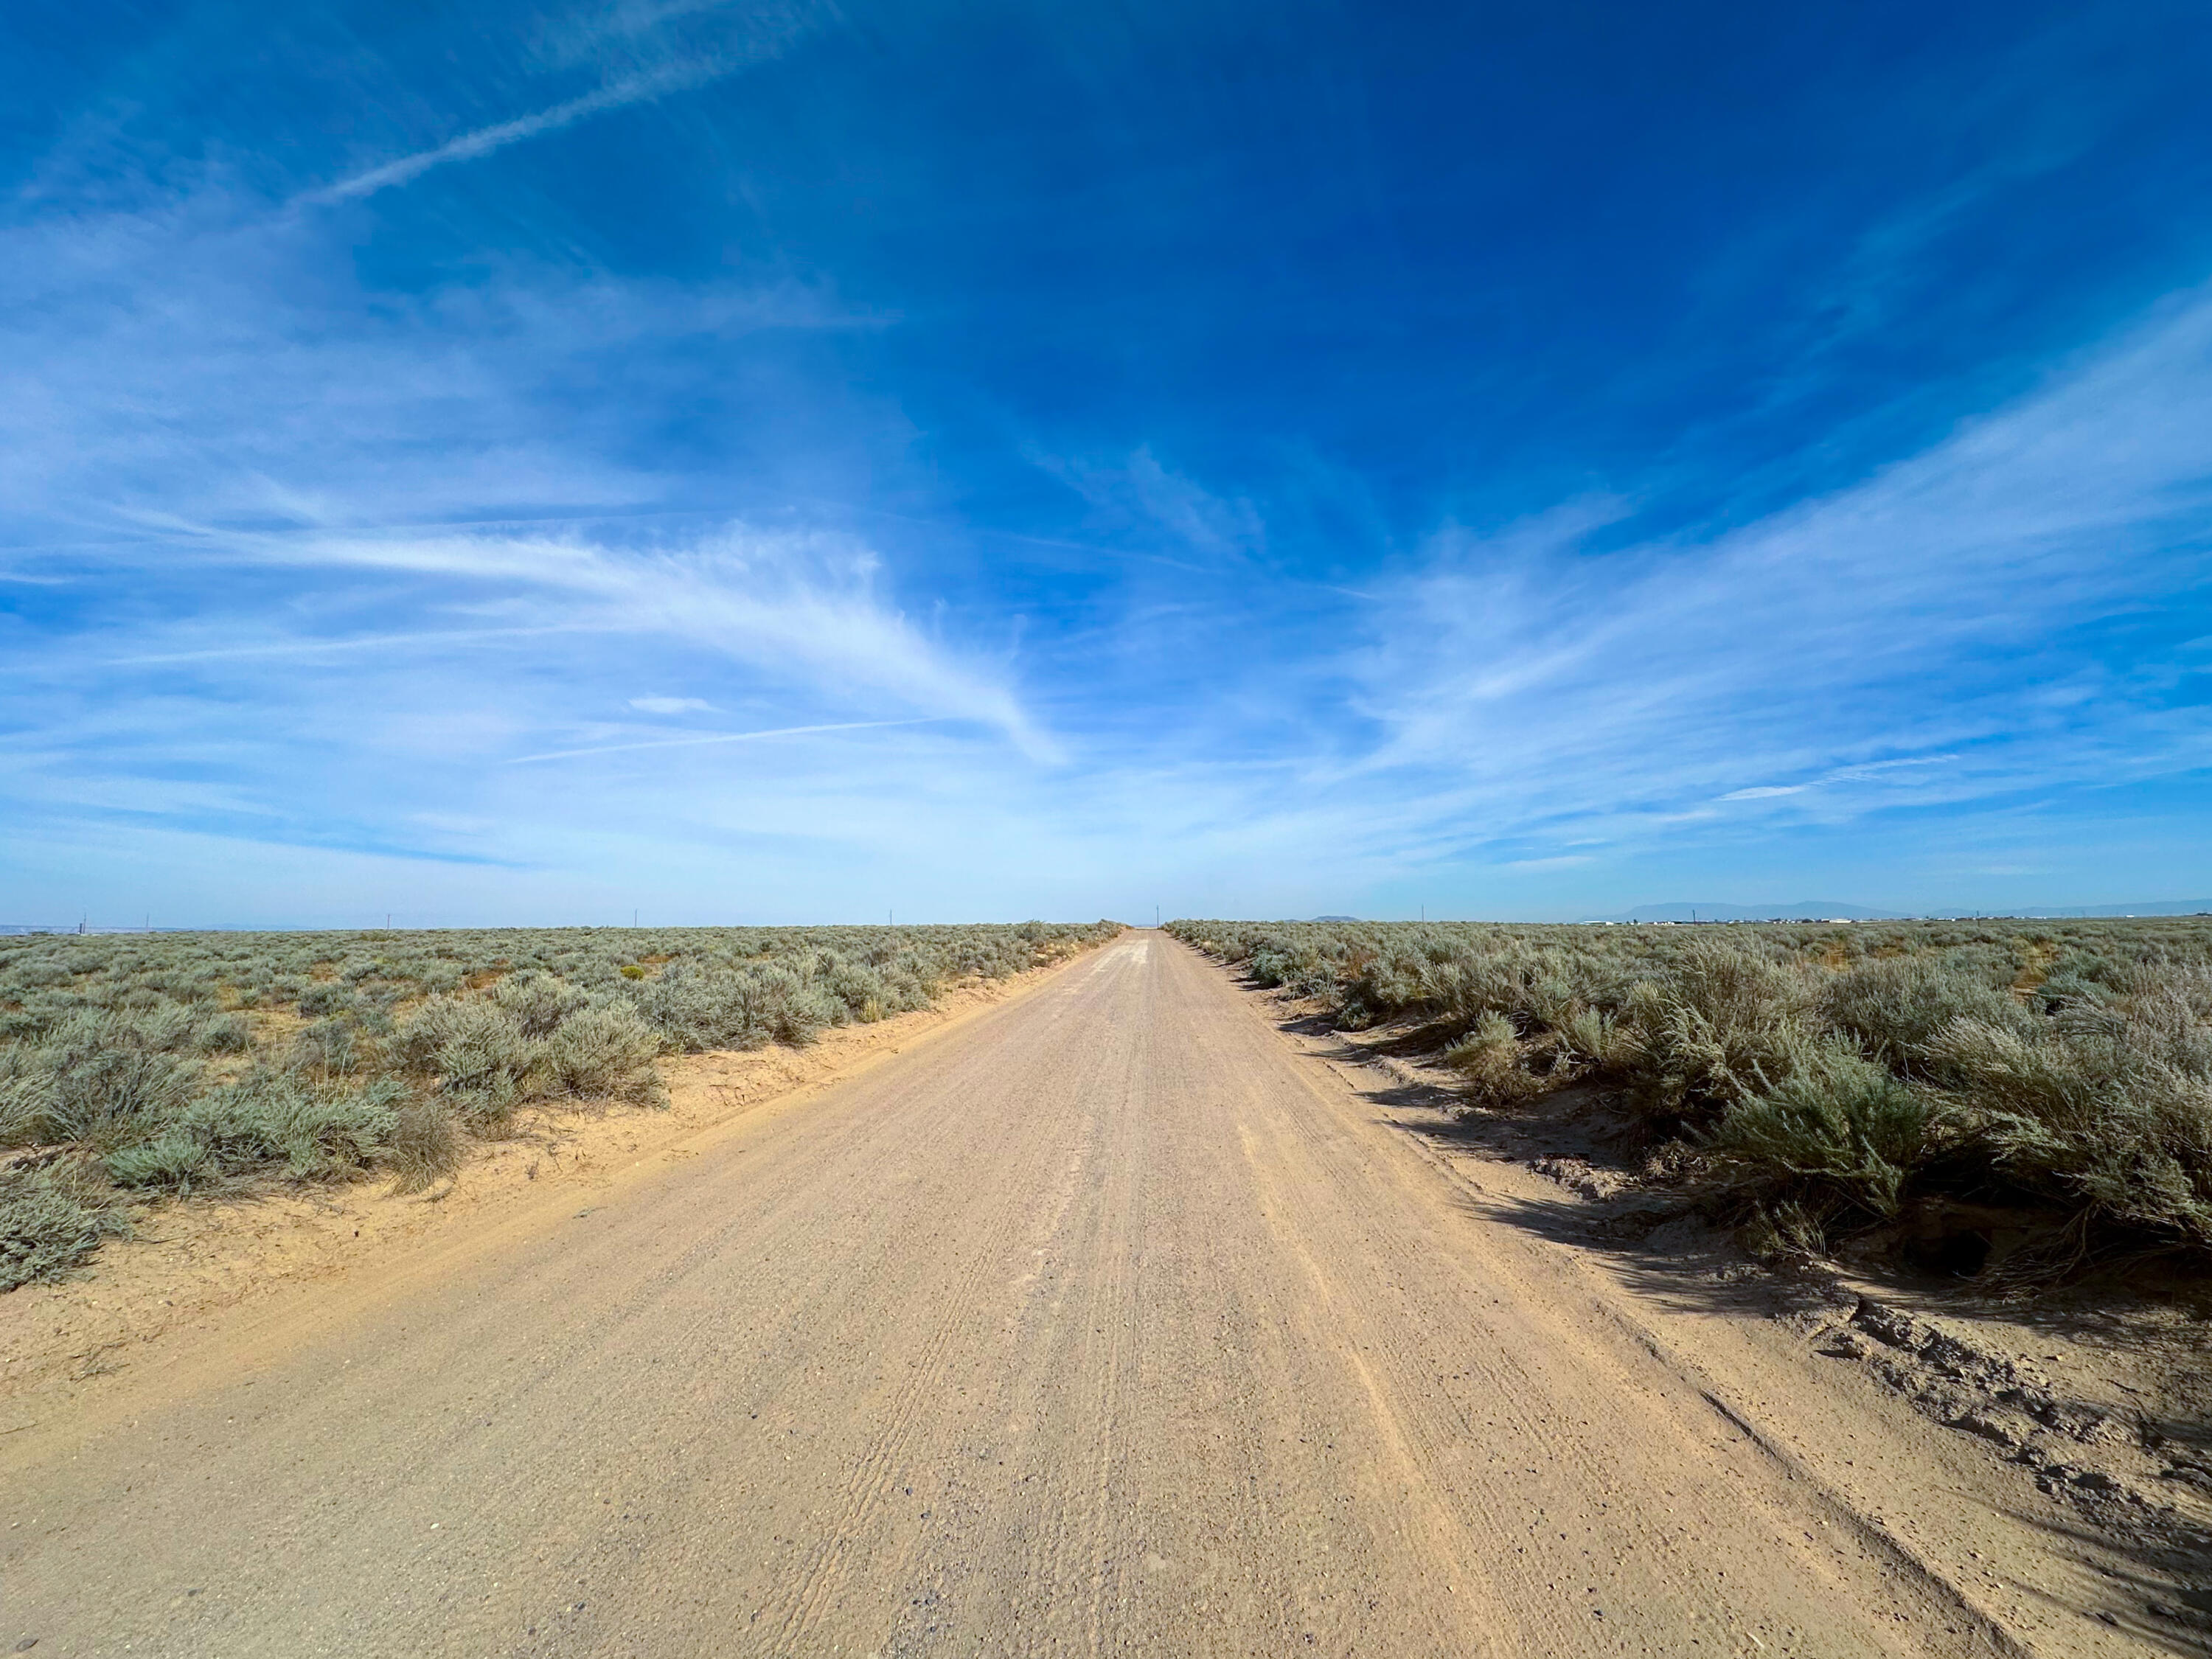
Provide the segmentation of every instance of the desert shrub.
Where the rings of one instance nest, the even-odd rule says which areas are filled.
[[[744,993],[758,1010],[756,1017],[775,1041],[799,1047],[812,1042],[823,1029],[847,1022],[848,1013],[843,1006],[823,988],[811,983],[791,970],[771,965],[748,975]]]
[[[842,1006],[848,1018],[867,1021],[881,1018],[887,1006],[898,1000],[879,971],[868,964],[834,959],[819,975],[823,990]]]
[[[671,1046],[687,1051],[755,1048],[775,1041],[801,1047],[826,1026],[843,1022],[843,1006],[790,968],[772,963],[743,965],[726,973],[710,974],[696,967],[672,968],[647,987],[637,1003],[641,1012],[668,1037]]]
[[[1557,1029],[1565,1054],[1597,1067],[1619,1068],[1632,1063],[1639,1051],[1631,1034],[1616,1017],[1599,1008],[1583,1006],[1570,1013]]]
[[[1503,1105],[1527,1097],[1537,1091],[1539,1083],[1521,1066],[1521,1044],[1511,1019],[1494,1011],[1483,1014],[1467,1035],[1446,1051],[1443,1060],[1466,1079],[1468,1098],[1476,1104]]]
[[[550,1090],[573,1097],[617,1097],[642,1102],[664,1097],[652,1064],[661,1047],[661,1034],[633,1008],[617,1002],[590,1006],[564,1019],[548,1036],[543,1047],[542,1061]]]
[[[210,1055],[244,1054],[251,1047],[251,1030],[246,1022],[233,1015],[225,1015],[206,1020],[195,1033],[192,1046],[201,1054]]]
[[[2101,1003],[2135,988],[2137,963],[2096,949],[2071,945],[2061,948],[2031,993],[2033,1000],[2046,1012],[2053,1012],[2069,1003]]]
[[[2049,1030],[2026,1030],[1964,1018],[1952,1024],[1924,1046],[1928,1059],[1969,1093],[1982,1113],[1992,1121],[2030,1123],[2072,1129],[2089,1127],[2106,1114],[2112,1078],[2097,1075],[2081,1052]]]
[[[669,965],[659,976],[639,986],[634,1004],[642,1017],[661,1031],[671,1048],[684,1053],[759,1047],[767,1036],[747,1022],[746,1009],[722,995],[721,976],[688,963]]]
[[[1806,985],[1799,970],[1719,945],[1692,944],[1666,980],[1641,981],[1625,1011],[1636,1032],[1638,1052],[1632,1073],[1637,1102],[1644,1115],[1662,1124],[1708,1120],[1728,1107],[1754,1099],[1790,1078],[1813,1047]]]
[[[18,1051],[0,1071],[0,1131],[12,1146],[86,1141],[104,1149],[139,1139],[185,1104],[199,1082],[197,1067],[161,1048],[146,1046],[146,1034],[130,1016],[87,1012],[58,1024],[38,1047]]]
[[[0,1170],[0,1292],[25,1284],[57,1278],[92,1254],[104,1239],[129,1232],[128,1210],[79,1159],[21,1162]]]
[[[1478,1101],[1528,1097],[1574,1082],[1605,1088],[1642,1133],[1688,1137],[1721,1194],[1758,1202],[1764,1228],[1799,1244],[1936,1194],[2048,1207],[2075,1237],[2212,1250],[2212,924],[2203,918],[1911,923],[1850,927],[1787,923],[1720,927],[1590,927],[1446,924],[1174,922],[1169,931],[1267,983],[1320,1000],[1346,1027],[1386,1017],[1439,1022],[1466,1035],[1446,1051]]]
[[[68,1148],[67,1173],[32,1182],[41,1215],[70,1213],[56,1193],[76,1194],[101,1215],[119,1214],[115,1191],[179,1194],[244,1174],[316,1180],[380,1166],[406,1188],[454,1170],[469,1132],[497,1133],[517,1105],[545,1094],[664,1098],[653,1061],[659,1050],[806,1042],[824,1026],[926,1006],[945,983],[1018,973],[1114,935],[1116,926],[1023,924],[1018,927],[494,931],[479,933],[0,938],[0,1148]],[[306,1021],[295,1033],[284,1020],[264,1037],[224,1003]],[[10,1192],[32,1177],[21,1160],[5,1177]]]
[[[295,1037],[289,1061],[293,1068],[318,1070],[327,1074],[343,1074],[355,1069],[358,1041],[355,1027],[342,1020],[325,1018],[305,1028]]]
[[[588,1000],[586,995],[549,973],[535,970],[508,975],[492,988],[491,1000],[511,1017],[522,1036],[532,1040],[546,1036]]]
[[[437,1095],[416,1093],[401,1099],[396,1106],[392,1127],[382,1146],[382,1162],[393,1176],[394,1190],[402,1193],[417,1192],[455,1174],[460,1166],[466,1139],[448,1101]]]
[[[188,1004],[162,1001],[155,994],[133,992],[125,996],[125,1005],[131,1012],[127,1022],[118,1021],[107,1032],[109,1041],[150,1052],[173,1054],[198,1047],[198,1038],[208,1023],[204,1012]]]
[[[2029,1033],[1969,1019],[1956,1021],[1929,1045],[1930,1056],[1958,1081],[1961,1108],[1996,1170],[2011,1182],[2112,1223],[2212,1248],[2212,981],[2202,969],[2178,971],[2172,982],[2112,1009],[2100,1004],[2067,1009],[2044,1030]]]
[[[297,1010],[303,1018],[316,1018],[344,1014],[353,1008],[357,999],[352,987],[338,982],[313,985],[301,991],[297,998]]]
[[[218,1168],[234,1171],[280,1163],[285,1174],[299,1178],[324,1178],[364,1168],[373,1162],[397,1126],[398,1108],[408,1091],[395,1079],[380,1079],[356,1087],[313,1085],[296,1073],[264,1070],[204,1094],[181,1115],[175,1132],[200,1142]]]
[[[1779,1197],[1821,1188],[1877,1218],[1896,1214],[1905,1182],[1923,1161],[1929,1147],[1929,1105],[1912,1088],[1852,1047],[1832,1040],[1811,1046],[1801,1053],[1790,1076],[1768,1091],[1729,1107],[1713,1131],[1708,1145],[1741,1178],[1740,1186]]]
[[[525,1034],[520,1020],[507,1009],[491,999],[438,996],[428,999],[398,1035],[394,1044],[395,1058],[404,1067],[436,1078],[448,1092],[501,1103],[494,1109],[504,1111],[521,1097],[526,1082],[539,1060],[538,1048]]]
[[[46,1057],[39,1048],[22,1042],[0,1046],[0,1149],[41,1145],[57,1138],[51,1110],[51,1067]]]
[[[1814,1000],[1820,1019],[1829,1030],[1854,1038],[1882,1062],[1901,1069],[1926,1057],[1927,1046],[1942,1031],[1959,1019],[1971,1019],[1998,1029],[2022,1029],[2032,1018],[2020,1002],[1973,965],[1926,955],[1865,961],[1831,978],[1819,991]]]
[[[222,1167],[206,1142],[188,1130],[171,1129],[151,1139],[114,1150],[103,1161],[104,1170],[116,1185],[126,1188],[162,1188],[181,1192],[222,1176]]]

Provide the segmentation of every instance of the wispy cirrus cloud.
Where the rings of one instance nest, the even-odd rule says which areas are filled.
[[[1407,817],[1505,841],[1597,823],[1615,830],[1758,807],[1849,816],[1912,799],[1963,801],[2063,782],[2185,770],[2212,763],[2212,718],[2197,701],[2174,698],[2155,624],[2163,597],[2203,585],[2212,526],[2212,297],[2197,292],[2052,378],[2044,389],[1844,490],[1722,533],[1591,550],[1590,532],[1617,515],[1601,507],[1538,519],[1497,538],[1444,532],[1423,564],[1378,599],[1370,642],[1346,662],[1353,711],[1375,737],[1340,763],[1344,777],[1401,794]]]
[[[39,600],[36,617],[0,616],[12,746],[6,764],[20,831],[79,841],[88,814],[208,834],[423,856],[559,861],[525,825],[574,819],[581,799],[562,773],[667,763],[691,787],[659,809],[672,834],[711,837],[737,823],[787,826],[769,778],[809,778],[824,754],[865,752],[886,778],[923,742],[941,771],[1056,764],[1062,747],[1033,712],[996,626],[987,647],[928,600],[909,615],[911,581],[850,533],[761,526],[628,436],[639,407],[700,400],[696,389],[754,354],[764,432],[787,425],[821,396],[783,367],[809,335],[882,324],[788,276],[690,285],[515,265],[470,286],[374,297],[313,219],[266,214],[253,198],[204,184],[168,199],[0,227],[0,342],[12,396],[0,404],[1,559]],[[666,716],[717,709],[750,724],[744,732],[670,741]],[[881,414],[831,399],[836,427],[866,446]],[[576,399],[616,362],[637,404]],[[674,678],[711,696],[634,699],[636,684]],[[849,799],[831,810],[853,833],[873,833],[872,811]],[[835,465],[817,448],[802,458],[811,483]],[[758,444],[759,474],[786,462]]]
[[[144,208],[0,226],[0,337],[10,396],[0,401],[0,497],[7,502],[6,544],[74,544],[239,525],[363,525],[653,509],[689,483],[635,443],[629,407],[574,399],[571,390],[619,363],[635,395],[654,403],[708,395],[708,359],[757,358],[753,394],[785,417],[817,399],[862,443],[884,424],[884,411],[789,384],[809,338],[882,327],[882,319],[842,304],[820,286],[777,274],[744,283],[678,283],[517,263],[468,284],[397,296],[367,293],[343,249],[313,227],[261,215],[255,199],[212,185]]]
[[[704,699],[685,696],[648,696],[630,698],[627,706],[642,712],[660,715],[672,716],[694,712],[712,712],[714,706]]]
[[[1190,477],[1165,467],[1149,446],[1139,446],[1133,453],[1112,463],[1036,456],[1036,463],[1077,489],[1090,504],[1102,528],[1140,541],[1154,541],[1170,550],[1217,562],[1242,563],[1264,550],[1267,533],[1262,515],[1251,500],[1224,498]]]
[[[2176,160],[2203,76],[2184,50],[2124,72],[2142,27],[2088,20],[1980,60],[1953,39],[1893,73],[1844,51],[1771,85],[1692,26],[1553,40],[1571,82],[1547,86],[1474,15],[1431,31],[1439,73],[1414,76],[1349,14],[1301,13],[1255,76],[1243,19],[1141,3],[1104,18],[754,0],[495,1],[462,21],[383,9],[241,21],[204,7],[69,52],[94,70],[24,122],[0,219],[0,758],[15,840],[51,848],[51,892],[103,868],[228,872],[255,906],[265,872],[336,890],[392,859],[465,905],[495,879],[540,896],[653,878],[685,902],[830,916],[877,871],[865,911],[922,890],[953,911],[1188,903],[1364,911],[1444,872],[1501,896],[1599,889],[1662,855],[1732,873],[1747,848],[1870,846],[1971,871],[2087,868],[2034,814],[2134,780],[2184,824],[2206,757],[2207,301],[2181,295],[2136,333],[2051,362],[2201,254],[2185,211],[2203,181]],[[2101,112],[2079,94],[2077,35],[2111,64]],[[1540,106],[1576,141],[1522,143]],[[1904,896],[1808,876],[1786,890]]]
[[[350,568],[434,578],[474,593],[489,588],[506,604],[544,611],[542,626],[648,638],[673,638],[799,679],[821,697],[884,695],[937,718],[970,720],[997,728],[1036,759],[1054,759],[1059,751],[1004,681],[933,642],[874,591],[881,560],[862,543],[825,532],[769,533],[733,525],[682,548],[611,548],[573,536],[478,535],[319,535],[233,541],[235,555],[269,564]]]
[[[1959,756],[1946,754],[1879,762],[1836,769],[1821,776],[1796,784],[1753,786],[1735,789],[1719,798],[1723,802],[1784,798],[1838,784],[1869,781],[1901,769],[1946,764],[1959,760]]]
[[[623,744],[603,744],[514,757],[504,763],[514,765],[549,762],[597,755],[750,742],[773,738],[848,732],[880,730],[927,723],[919,720],[826,723],[736,732],[702,733],[683,738],[649,739]]]

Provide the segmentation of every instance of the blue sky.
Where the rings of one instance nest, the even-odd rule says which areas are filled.
[[[810,921],[1353,912],[1572,918],[1669,898],[1984,909],[2212,895],[2212,15],[2200,5],[1490,6],[830,4],[125,5],[16,8],[0,71],[0,793],[7,804],[0,920],[300,924]]]

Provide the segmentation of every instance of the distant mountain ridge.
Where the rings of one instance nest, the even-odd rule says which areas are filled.
[[[1718,902],[1668,902],[1641,906],[1614,915],[1586,918],[1590,921],[1620,923],[1634,921],[1656,922],[1792,921],[1867,921],[1905,920],[1918,916],[1963,917],[1968,911],[1947,909],[1912,913],[1878,909],[1834,901],[1814,900],[1771,905],[1734,905]],[[1981,915],[2049,919],[2179,915],[2212,913],[2212,899],[2189,901],[2152,901],[2105,906],[2039,906],[1970,913]]]

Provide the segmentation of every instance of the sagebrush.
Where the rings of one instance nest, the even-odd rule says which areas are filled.
[[[2082,921],[1672,926],[1173,922],[1169,930],[1269,985],[1316,1000],[1343,1026],[1406,1018],[1433,1024],[1474,1108],[1502,1107],[1571,1088],[1610,1104],[1634,1130],[1694,1149],[1710,1187],[1790,1223],[1794,1234],[1872,1231],[1935,1200],[2050,1215],[2082,1260],[2101,1242],[2115,1249],[2178,1249],[2212,1261],[2212,917]]]
[[[425,1187],[457,1169],[470,1136],[501,1134],[519,1107],[547,1100],[615,1099],[646,1105],[665,1098],[655,1060],[664,1054],[806,1043],[824,1029],[924,1008],[951,984],[1003,978],[1056,960],[1117,933],[1117,924],[1015,926],[51,936],[0,938],[0,1290],[62,1272],[127,1224],[126,1196],[184,1195],[249,1176],[313,1182],[387,1172],[403,1189]]]

